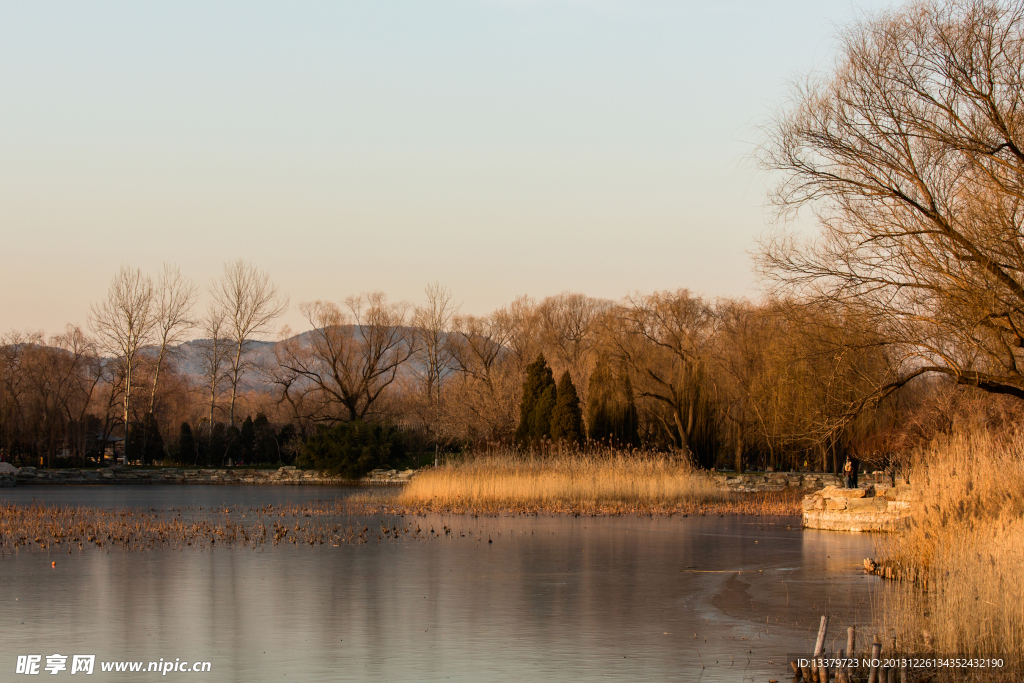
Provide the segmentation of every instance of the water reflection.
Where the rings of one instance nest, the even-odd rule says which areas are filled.
[[[16,654],[96,653],[99,660],[209,659],[214,671],[196,680],[407,681],[555,681],[638,680],[726,681],[782,679],[785,653],[809,649],[821,612],[829,611],[842,626],[866,619],[872,580],[857,571],[861,559],[872,553],[869,536],[800,530],[789,521],[742,518],[479,518],[433,516],[404,520],[442,533],[433,540],[375,540],[365,545],[133,552],[97,551],[68,555],[21,553],[0,558],[4,586],[0,616],[0,681],[13,680]],[[125,675],[97,673],[95,680],[125,680]],[[445,537],[445,525],[457,533]]]

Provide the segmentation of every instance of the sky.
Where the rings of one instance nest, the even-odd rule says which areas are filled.
[[[0,2],[0,330],[58,331],[68,323],[87,325],[89,305],[103,298],[112,276],[124,264],[156,275],[163,263],[174,263],[205,289],[229,260],[244,258],[267,272],[292,303],[281,323],[307,330],[296,304],[381,289],[393,299],[417,303],[431,281],[449,288],[465,313],[484,314],[524,294],[539,298],[569,290],[615,300],[631,292],[684,288],[709,296],[757,296],[751,254],[774,218],[764,199],[770,180],[751,161],[760,125],[785,100],[791,80],[830,63],[837,29],[859,13],[884,9],[888,2],[790,1],[455,0],[367,2],[36,2]]]

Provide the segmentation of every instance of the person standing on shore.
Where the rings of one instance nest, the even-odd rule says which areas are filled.
[[[849,489],[855,487],[854,480],[854,473],[852,461],[850,456],[847,456],[843,469],[845,477],[845,488]]]

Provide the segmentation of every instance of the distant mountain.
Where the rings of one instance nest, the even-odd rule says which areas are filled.
[[[178,372],[187,377],[195,383],[203,383],[202,361],[201,356],[204,344],[209,343],[209,339],[200,338],[185,342],[174,348],[174,359]],[[261,367],[272,368],[276,363],[276,350],[279,345],[296,340],[300,346],[308,346],[314,331],[310,330],[279,341],[256,341],[250,342],[251,355],[249,360]],[[245,381],[248,388],[259,390],[269,388],[270,384],[254,372],[248,372]],[[424,367],[421,363],[413,359],[403,367],[410,373],[423,371]],[[155,353],[155,349],[149,349],[150,353]]]

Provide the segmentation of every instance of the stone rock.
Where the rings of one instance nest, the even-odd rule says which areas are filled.
[[[847,501],[847,509],[854,511],[870,511],[875,510],[884,512],[887,509],[888,503],[884,498],[873,498],[851,499]]]
[[[811,510],[817,510],[824,509],[825,505],[825,500],[819,496],[805,496],[802,502],[803,509],[806,511]]]

